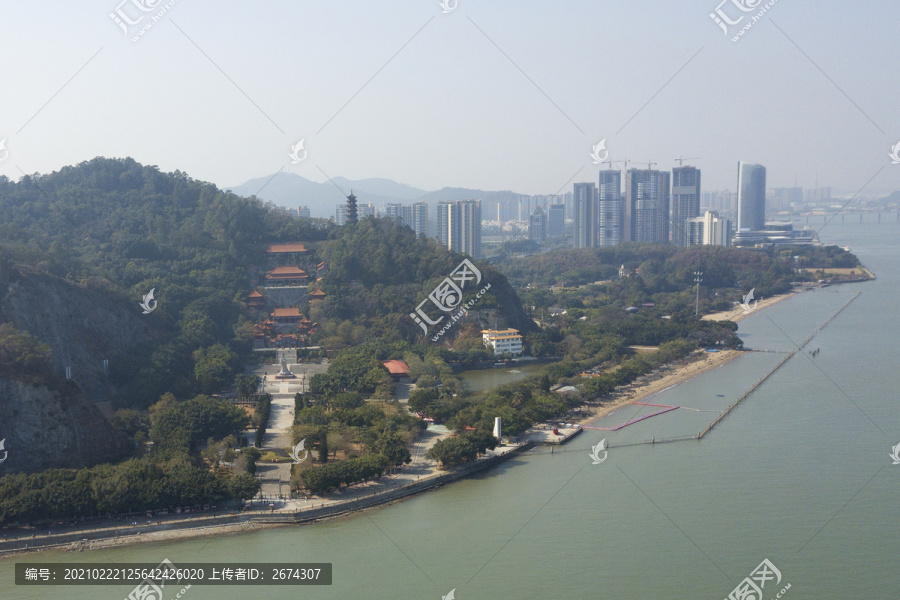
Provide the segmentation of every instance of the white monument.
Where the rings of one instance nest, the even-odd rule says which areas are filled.
[[[493,436],[499,440],[501,440],[501,417],[495,417],[493,432]]]
[[[290,370],[287,366],[286,359],[283,355],[281,361],[281,371],[276,375],[276,379],[287,379],[297,377]]]

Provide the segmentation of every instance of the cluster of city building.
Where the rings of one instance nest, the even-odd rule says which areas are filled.
[[[623,190],[623,172],[611,168],[599,171],[599,182],[574,183],[574,247],[587,248],[618,245],[623,242],[670,244],[681,246],[705,245],[809,244],[814,242],[814,235],[793,230],[792,223],[766,222],[766,169],[762,165],[738,162],[736,222],[713,210],[707,210],[701,214],[701,171],[695,167],[682,165],[669,171],[649,169],[628,169],[625,173]],[[529,229],[540,231],[543,226],[539,223]],[[536,217],[540,222],[542,215],[537,213]]]
[[[601,169],[596,182],[576,182],[571,193],[535,196],[506,193],[482,199],[437,202],[387,203],[383,215],[411,228],[419,236],[436,238],[445,248],[482,258],[482,227],[491,243],[524,235],[533,240],[583,248],[614,246],[626,242],[670,244],[681,246],[704,245],[729,245],[810,244],[818,241],[811,231],[796,231],[790,222],[766,222],[766,211],[797,210],[801,205],[831,200],[830,189],[776,188],[767,195],[765,166],[738,162],[737,192],[721,191],[701,192],[701,169],[682,163],[668,171],[649,168]],[[339,225],[382,214],[373,203],[357,203],[352,191],[346,202],[336,206],[335,221]],[[298,207],[297,217],[309,217],[309,207]]]
[[[433,236],[439,240],[442,245],[452,251],[465,253],[474,258],[482,258],[481,241],[482,237],[481,232],[482,223],[481,200],[438,201],[436,208],[436,218]],[[388,203],[386,207],[385,216],[411,228],[417,236],[428,237],[430,232],[429,209],[428,203],[421,201],[410,204]],[[354,223],[368,216],[380,216],[373,204],[358,204],[352,190],[345,203],[336,206],[336,223],[340,225],[350,222]]]

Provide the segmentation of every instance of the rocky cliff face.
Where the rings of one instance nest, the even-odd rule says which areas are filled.
[[[64,374],[67,366],[71,367],[72,378],[92,402],[108,401],[113,393],[104,369],[104,359],[109,360],[113,369],[117,357],[125,356],[129,349],[145,344],[151,335],[147,315],[143,315],[137,301],[127,307],[122,300],[102,291],[91,289],[50,275],[35,273],[22,273],[17,282],[10,285],[7,293],[0,306],[3,321],[10,321],[19,329],[30,333],[53,349],[53,368],[55,373]]]
[[[89,399],[72,384],[71,390],[57,391],[19,381],[0,379],[0,439],[5,438],[6,460],[0,464],[0,475],[24,471],[35,471],[59,467],[80,467],[115,459],[128,449],[128,440],[118,434],[102,416]]]
[[[49,275],[23,271],[6,282],[0,306],[0,320],[13,323],[20,330],[28,332],[53,349],[52,375],[62,376],[67,366],[71,367],[72,380],[61,385],[37,385],[17,380],[0,378],[0,439],[6,438],[7,461],[0,463],[0,474],[49,468],[84,466],[113,458],[128,444],[100,413],[95,404],[110,399],[115,390],[104,370],[103,360],[107,358],[112,366],[132,349],[146,342],[153,335],[138,305],[128,306],[120,298]]]

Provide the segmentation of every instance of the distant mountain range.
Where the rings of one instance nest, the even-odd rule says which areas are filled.
[[[264,201],[270,201],[276,205],[288,208],[308,206],[313,217],[329,218],[334,216],[336,205],[345,202],[345,195],[352,191],[360,204],[373,203],[383,214],[386,203],[407,203],[424,201],[434,207],[438,202],[469,199],[482,199],[482,216],[486,220],[496,215],[496,206],[498,202],[515,199],[519,194],[509,191],[488,191],[464,188],[445,188],[435,191],[426,191],[387,179],[377,178],[351,180],[341,177],[334,178],[334,185],[330,182],[318,183],[296,174],[282,172],[272,177],[263,177],[252,179],[238,186],[230,188],[233,193],[243,196],[253,195]]]

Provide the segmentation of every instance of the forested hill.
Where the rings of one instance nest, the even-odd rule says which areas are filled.
[[[97,158],[47,175],[24,176],[17,183],[0,176],[0,236],[6,249],[13,251],[17,260],[42,264],[50,273],[76,280],[93,276],[104,278],[131,295],[156,277],[170,275],[181,280],[191,269],[171,273],[171,265],[203,269],[245,267],[263,256],[265,249],[258,244],[276,239],[324,239],[326,234],[312,222],[287,219],[257,201],[222,192],[214,185],[192,179],[182,172],[162,173],[154,166],[143,166],[133,160]],[[184,306],[183,299],[177,294],[161,303],[161,309]],[[244,284],[227,275],[217,286],[237,289]]]
[[[320,284],[329,296],[312,317],[321,324],[314,342],[331,350],[379,338],[423,341],[424,335],[409,316],[437,283],[447,277],[463,258],[386,219],[365,219],[359,224],[339,228],[326,221],[294,219],[255,198],[242,198],[180,172],[166,173],[133,160],[98,158],[45,175],[24,176],[17,182],[0,176],[0,323],[2,339],[9,342],[0,354],[0,439],[7,438],[7,447],[47,447],[49,452],[27,464],[5,463],[12,470],[87,464],[120,451],[120,445],[95,408],[94,402],[111,400],[114,408],[145,409],[170,391],[180,400],[229,390],[242,367],[251,357],[252,325],[261,317],[248,311],[243,303],[254,277],[267,268],[266,248],[269,243],[303,241],[329,265]],[[484,278],[492,287],[469,316],[445,337],[455,342],[462,331],[476,332],[482,326],[510,325],[528,331],[535,327],[502,274],[488,264],[480,264]],[[150,314],[142,314],[139,302],[153,288],[157,306]],[[110,442],[90,446],[91,434]],[[72,367],[72,381],[64,381],[65,366]]]
[[[133,160],[97,158],[44,176],[26,176],[15,182],[0,177],[0,237],[3,253],[20,266],[58,278],[119,304],[143,319],[148,334],[125,340],[132,348],[115,356],[93,356],[91,362],[109,359],[109,391],[118,406],[147,406],[169,390],[184,398],[232,382],[234,369],[247,345],[242,328],[246,321],[240,301],[248,291],[248,268],[265,260],[265,244],[273,241],[325,239],[327,232],[321,222],[292,220],[258,201],[219,191],[213,184],[197,181],[180,172],[163,173],[153,166],[142,166]],[[56,359],[83,345],[84,328],[101,328],[103,319],[93,315],[79,324],[83,330],[65,329],[53,339],[40,339],[51,346]],[[149,315],[142,315],[138,303],[153,288],[158,307]],[[204,386],[196,375],[197,364],[211,372]],[[18,323],[39,321],[8,314],[6,318]],[[40,316],[44,309],[38,304],[28,307]]]
[[[411,228],[396,225],[392,220],[367,218],[342,231],[323,246],[320,255],[327,265],[321,286],[328,295],[322,307],[326,343],[336,337],[346,337],[331,325],[336,322],[363,326],[367,340],[376,337],[391,341],[404,340],[413,342],[426,340],[423,331],[409,316],[434,288],[452,273],[466,256],[462,254],[452,254],[431,239],[417,238]],[[464,302],[473,301],[478,291],[490,284],[489,290],[477,300],[459,324],[449,330],[443,341],[457,340],[462,332],[478,336],[480,346],[480,329],[491,327],[513,327],[525,332],[535,331],[536,325],[525,313],[520,300],[501,272],[491,264],[474,261],[483,278],[478,285],[471,281],[462,289]],[[426,301],[426,309],[434,319],[441,313]],[[430,329],[429,338],[436,333]]]

